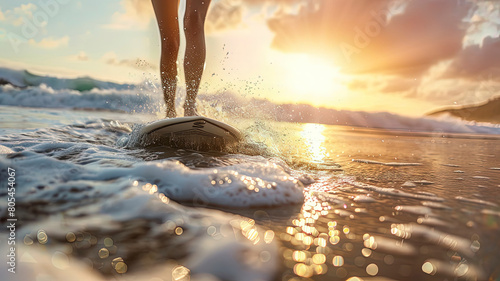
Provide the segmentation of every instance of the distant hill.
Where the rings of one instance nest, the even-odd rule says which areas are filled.
[[[480,122],[487,122],[500,124],[500,96],[478,105],[472,105],[456,107],[452,107],[439,110],[429,113],[426,115],[433,116],[444,114],[449,114],[456,117],[460,118],[464,120]]]

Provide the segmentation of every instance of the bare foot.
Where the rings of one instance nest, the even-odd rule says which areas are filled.
[[[200,116],[200,115],[197,111],[195,106],[184,106],[184,116]]]

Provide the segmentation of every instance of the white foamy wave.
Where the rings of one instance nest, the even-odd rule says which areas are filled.
[[[131,184],[150,192],[159,192],[174,200],[202,206],[217,206],[241,208],[265,206],[269,207],[300,203],[303,201],[302,184],[296,179],[290,176],[280,166],[270,163],[247,163],[214,169],[192,170],[178,162],[170,161],[164,161],[155,163],[139,163],[130,168],[101,169],[81,174],[74,180],[88,180],[105,181],[128,176],[132,180]]]
[[[33,142],[25,137],[11,144],[13,152],[0,156],[0,172],[5,173],[9,166],[16,170],[16,197],[17,215],[24,218],[22,228],[17,230],[18,235],[27,241],[19,250],[19,269],[22,273],[17,280],[32,279],[34,275],[45,274],[50,280],[67,280],[74,270],[82,270],[82,276],[100,281],[102,276],[92,269],[80,266],[74,257],[81,257],[103,265],[99,270],[105,273],[114,273],[113,262],[117,258],[132,271],[125,280],[152,279],[164,276],[174,276],[178,267],[164,261],[174,260],[183,265],[182,271],[193,280],[271,280],[278,267],[279,253],[272,230],[265,231],[252,220],[210,209],[181,206],[172,200],[187,202],[199,207],[211,205],[241,208],[256,206],[280,206],[293,203],[302,203],[302,184],[286,172],[287,168],[270,162],[261,157],[246,157],[247,162],[214,168],[191,169],[176,161],[164,160],[145,162],[135,157],[135,152],[107,146],[84,143],[50,141],[41,143]],[[158,259],[157,267],[142,271],[143,266],[136,263],[145,253],[155,255]],[[119,251],[106,250],[101,244],[90,241],[102,241],[111,236]],[[0,219],[5,220],[8,206],[6,201],[0,201]],[[71,255],[56,246],[64,244],[75,251]],[[86,237],[82,240],[69,240],[67,234]],[[51,242],[42,246],[40,232]],[[103,250],[109,257],[104,258],[99,255]],[[3,191],[6,183],[1,182],[0,186]],[[54,215],[64,212],[65,217]],[[32,262],[42,263],[40,267]]]
[[[331,125],[356,126],[360,132],[365,128],[377,128],[409,134],[422,133],[443,134],[500,135],[500,124],[480,123],[464,121],[454,117],[444,115],[437,117],[411,117],[385,112],[366,112],[318,108],[302,104],[295,105],[289,104],[279,105],[266,100],[248,99],[226,92],[214,94],[205,94],[201,93],[198,97],[198,108],[203,115],[225,120],[240,117],[255,119],[268,119],[279,121],[326,124]],[[61,78],[37,76],[25,71],[19,71],[0,68],[0,84],[6,84],[0,87],[0,105],[32,107],[101,109],[123,111],[131,113],[157,113],[164,112],[164,103],[160,85],[148,79],[137,85],[119,84],[86,78],[65,79]],[[179,88],[176,97],[176,106],[178,113],[182,113],[182,102],[186,90]]]
[[[127,89],[123,90],[113,89],[93,89],[89,91],[80,91],[69,89],[54,89],[44,84],[38,86],[31,86],[24,89],[16,88],[10,85],[0,86],[0,105],[31,107],[60,108],[77,108],[101,110],[123,111],[128,112],[150,113],[162,111],[164,106],[159,94],[149,91],[142,93],[135,89]]]
[[[358,127],[360,132],[365,128],[374,128],[410,134],[420,133],[447,134],[500,134],[500,125],[487,123],[479,123],[468,121],[464,121],[454,117],[449,116],[429,117],[411,117],[385,112],[367,112],[340,110],[321,108],[314,108],[308,105],[286,105],[280,107],[277,115],[277,119],[282,121],[297,122],[307,122],[333,125],[352,126]],[[266,108],[265,110],[270,111]]]
[[[85,190],[86,185],[82,182],[92,182],[97,184],[99,193],[106,194],[132,188],[162,193],[173,200],[203,206],[218,206],[239,208],[256,207],[270,207],[301,203],[303,199],[303,185],[300,180],[290,175],[284,163],[278,164],[270,162],[260,157],[247,157],[231,165],[216,168],[192,169],[175,160],[162,160],[147,162],[138,162],[124,150],[89,144],[76,144],[67,142],[35,144],[17,155],[21,159],[14,162],[15,166],[34,171],[18,182],[24,191],[41,186],[42,191],[33,195],[25,194],[33,200],[49,200],[73,188]],[[57,167],[57,175],[45,170],[50,169]],[[60,179],[60,184],[53,183],[55,178]],[[51,189],[44,190],[43,186],[51,186]],[[51,157],[40,155],[40,153],[50,155]],[[72,195],[79,197],[78,193]]]
[[[399,130],[406,131],[410,133],[418,133],[423,132],[453,134],[500,134],[500,125],[487,123],[477,123],[468,121],[464,121],[454,117],[446,116],[441,116],[436,118],[430,117],[411,117],[383,112],[384,113],[365,113],[365,118],[356,119],[351,125],[373,128],[378,128],[392,130]],[[345,119],[350,119],[347,115]]]

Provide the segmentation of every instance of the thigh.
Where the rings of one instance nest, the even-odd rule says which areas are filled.
[[[185,17],[191,17],[199,19],[203,21],[204,22],[211,0],[186,0],[186,10]]]
[[[154,9],[158,24],[161,33],[175,32],[178,33],[178,12],[179,0],[152,0],[153,7]]]

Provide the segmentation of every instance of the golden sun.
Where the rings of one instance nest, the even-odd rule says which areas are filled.
[[[340,80],[339,68],[337,68],[331,64],[318,58],[307,55],[287,55],[284,72],[282,74],[282,80],[288,90],[288,94],[295,96],[302,99],[307,99],[311,104],[320,105],[335,98],[339,98],[339,95],[344,95],[346,91],[345,87]]]

